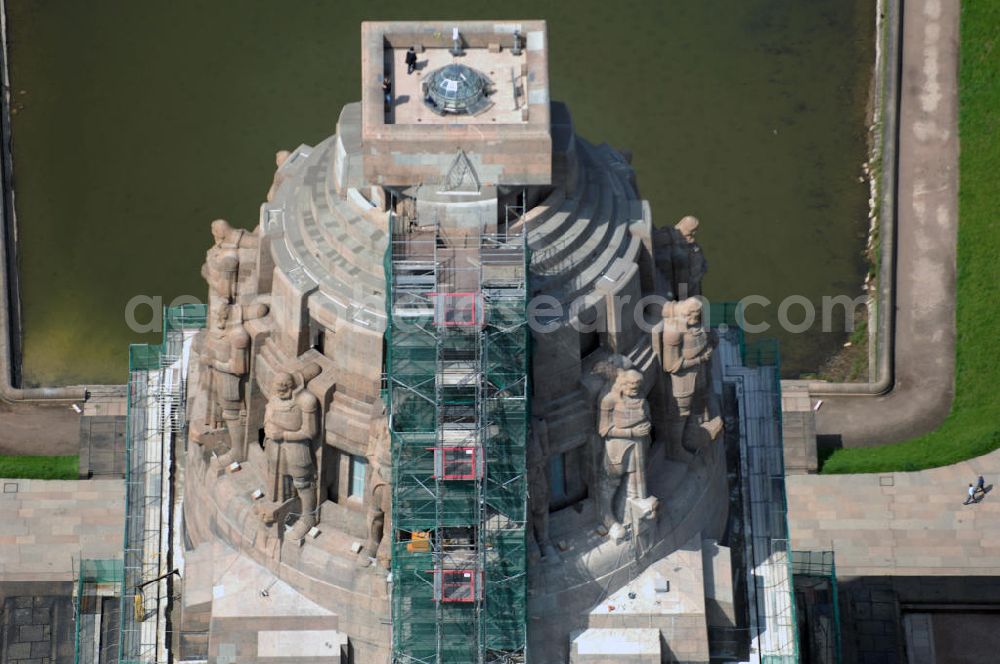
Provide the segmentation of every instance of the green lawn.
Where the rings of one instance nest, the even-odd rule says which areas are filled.
[[[0,456],[0,478],[21,479],[69,479],[74,480],[78,478],[79,456]]]
[[[950,464],[986,453],[1000,447],[1000,221],[997,214],[1000,203],[1000,29],[1000,2],[971,0],[962,3],[960,65],[960,218],[958,244],[956,395],[951,414],[938,430],[910,441],[881,447],[838,450],[823,465],[823,473],[848,473],[916,470]]]

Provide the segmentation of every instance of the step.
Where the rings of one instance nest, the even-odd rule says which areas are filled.
[[[558,291],[571,296],[587,289],[592,289],[597,279],[607,272],[615,258],[624,254],[626,244],[630,236],[628,225],[622,221],[612,220],[613,229],[609,238],[601,237],[601,243],[589,241],[579,249],[572,269],[567,269],[562,273],[544,283],[547,290]],[[571,297],[562,301],[571,301]]]
[[[565,199],[561,207],[547,219],[529,232],[528,237],[528,244],[533,249],[543,249],[552,242],[557,241],[564,229],[575,221],[578,211],[588,195],[590,188],[588,180],[590,170],[581,162],[578,178],[578,186],[574,197]]]
[[[322,150],[319,162],[310,166],[304,176],[303,183],[308,192],[308,207],[320,231],[326,235],[327,243],[338,253],[345,263],[352,266],[361,272],[371,274],[375,279],[367,280],[374,289],[385,291],[381,268],[373,272],[372,265],[381,266],[386,242],[385,231],[363,218],[359,209],[348,201],[343,200],[330,190],[329,173],[333,166],[333,148]],[[350,268],[344,268],[350,273]]]
[[[598,207],[585,222],[582,218],[565,236],[566,241],[553,248],[553,253],[548,253],[539,261],[533,261],[533,271],[540,276],[559,275],[568,272],[581,265],[591,257],[592,252],[604,242],[610,229],[614,224],[615,202],[608,183],[611,178],[605,173],[601,173],[600,184],[595,186],[595,192],[599,201]]]
[[[325,267],[326,271],[334,275],[337,280],[351,286],[342,292],[343,295],[354,294],[359,285],[365,288],[365,293],[384,293],[384,281],[375,275],[359,267],[346,258],[350,255],[357,255],[362,248],[358,246],[350,247],[336,240],[331,241],[328,233],[324,233],[322,226],[314,217],[311,209],[302,209],[298,218],[302,227],[302,236],[309,250]],[[308,203],[308,193],[302,193],[300,197],[300,202]]]
[[[303,228],[298,221],[297,196],[290,196],[287,203],[284,231],[284,240],[293,263],[297,263],[296,269],[304,270],[311,279],[318,280],[317,284],[333,303],[338,315],[347,315],[349,301],[344,297],[344,293],[350,292],[343,282],[331,273],[327,267],[311,250],[303,234]],[[294,219],[292,223],[287,222]]]

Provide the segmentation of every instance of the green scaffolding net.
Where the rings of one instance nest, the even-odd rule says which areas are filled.
[[[799,622],[798,626],[801,660],[820,664],[838,664],[842,661],[841,644],[841,629],[838,590],[834,551],[792,551],[792,567]]]
[[[75,623],[74,664],[98,664],[118,661],[119,631],[119,590],[123,575],[123,564],[121,559],[80,559],[78,567],[73,606]]]
[[[385,260],[389,279],[386,371],[393,467],[392,624],[393,663],[523,663],[526,639],[526,443],[528,432],[528,330],[526,322],[524,237],[508,238],[483,237],[478,252],[481,268],[477,274],[450,274],[438,252],[438,238],[427,241],[395,233]]]
[[[119,593],[120,621],[117,661],[130,664],[155,664],[165,661],[166,648],[163,624],[166,608],[170,601],[169,582],[156,582],[168,572],[169,551],[163,550],[163,538],[168,516],[164,508],[171,455],[170,447],[186,435],[184,407],[184,378],[181,371],[185,331],[204,328],[207,307],[201,303],[165,308],[163,315],[163,338],[160,344],[132,344],[129,350],[128,406],[126,424],[126,499],[124,549]]]

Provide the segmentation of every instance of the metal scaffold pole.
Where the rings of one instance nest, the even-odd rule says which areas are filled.
[[[170,600],[170,529],[172,452],[174,443],[184,442],[186,345],[205,322],[205,305],[186,305],[165,309],[163,339],[160,345],[131,345],[130,352],[126,446],[126,511],[120,617],[119,661],[130,664],[158,664],[169,660],[166,626]]]
[[[389,278],[387,349],[388,404],[394,473],[393,482],[392,629],[394,663],[417,663],[494,664],[524,662],[526,637],[526,478],[525,463],[528,410],[528,331],[526,323],[526,263],[524,235],[443,236],[439,231],[404,226],[390,213],[391,240],[385,264]]]

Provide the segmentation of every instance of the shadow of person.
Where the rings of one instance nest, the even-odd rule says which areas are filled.
[[[410,100],[410,95],[401,95],[395,98],[395,105],[397,106],[402,105],[406,103]]]
[[[977,488],[972,500],[974,504],[981,502],[992,489],[993,485],[985,486],[981,489]]]

